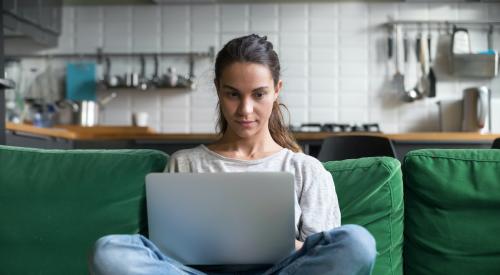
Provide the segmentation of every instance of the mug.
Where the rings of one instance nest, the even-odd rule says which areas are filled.
[[[147,112],[134,112],[132,115],[132,125],[134,126],[143,127],[147,127],[148,125],[148,118],[149,116]]]

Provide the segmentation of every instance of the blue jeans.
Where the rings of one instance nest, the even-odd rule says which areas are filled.
[[[266,270],[243,272],[237,272],[241,274],[263,274],[267,275],[304,274],[347,274],[351,275],[360,274],[371,274],[376,255],[375,240],[367,230],[357,225],[346,225],[331,230],[311,235],[306,240],[303,247],[270,268]],[[172,274],[195,275],[208,274],[198,270],[184,265],[162,254],[156,246],[144,236],[138,235],[109,235],[101,238],[96,242],[93,253],[91,254],[89,266],[91,274]],[[218,272],[209,274],[232,274],[230,273]]]

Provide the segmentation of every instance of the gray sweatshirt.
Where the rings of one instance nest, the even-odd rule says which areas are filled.
[[[225,157],[210,150],[204,144],[192,149],[181,150],[173,153],[166,169],[170,172],[193,173],[220,172],[247,172],[280,171],[293,173],[295,180],[295,212],[296,238],[301,241],[311,234],[331,229],[340,226],[340,211],[333,181],[330,173],[326,171],[318,160],[302,153],[297,153],[285,148],[274,154],[257,160],[241,160]]]

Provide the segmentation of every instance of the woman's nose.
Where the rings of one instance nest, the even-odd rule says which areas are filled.
[[[245,115],[253,112],[253,104],[252,100],[245,98],[243,98],[240,103],[239,106],[238,110],[241,115]]]

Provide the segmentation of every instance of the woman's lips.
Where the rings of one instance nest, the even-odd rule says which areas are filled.
[[[237,121],[241,126],[242,124],[242,126],[247,128],[252,126],[255,121]]]

